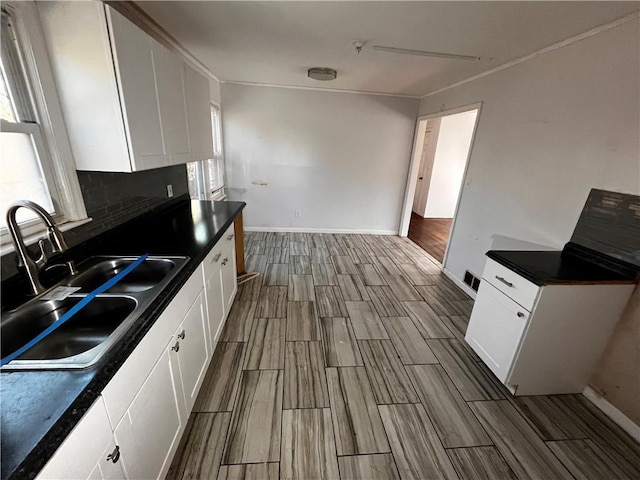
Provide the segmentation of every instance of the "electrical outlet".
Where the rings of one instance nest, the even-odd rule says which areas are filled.
[[[172,184],[168,184],[167,187],[167,196],[170,197],[168,198],[173,197],[173,189]]]
[[[301,213],[300,210],[295,210],[295,218],[299,218],[301,217]]]

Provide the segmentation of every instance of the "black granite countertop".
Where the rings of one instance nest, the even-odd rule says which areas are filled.
[[[180,289],[246,205],[242,202],[223,202],[191,201],[186,198],[144,215],[70,250],[68,255],[79,261],[93,255],[130,255],[189,256],[190,260],[119,342],[96,366],[78,371],[28,371],[0,373],[0,401],[1,479],[34,478],[88,409]]]
[[[636,276],[631,272],[622,272],[607,268],[594,262],[569,254],[565,251],[503,251],[493,250],[487,252],[487,256],[535,284],[541,286],[545,285],[572,284],[632,284],[637,282]]]

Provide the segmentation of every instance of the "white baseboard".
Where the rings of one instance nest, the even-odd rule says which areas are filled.
[[[589,400],[606,415],[638,442],[640,443],[640,426],[635,423],[603,397],[594,389],[590,386],[586,386],[582,393]]]
[[[443,267],[442,273],[448,278],[467,294],[475,300],[477,293],[476,291],[453,275],[451,271]]]
[[[360,234],[383,235],[398,235],[398,230],[369,230],[347,229],[307,228],[285,227],[249,227],[245,226],[243,231],[250,232],[266,232],[289,233],[316,233],[339,234]]]

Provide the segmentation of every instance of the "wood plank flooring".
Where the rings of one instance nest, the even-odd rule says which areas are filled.
[[[444,254],[446,247],[453,219],[443,218],[424,218],[412,212],[409,225],[408,238],[414,242],[432,256],[439,262],[443,261]]]
[[[640,479],[640,447],[581,395],[512,398],[463,341],[472,301],[440,272],[439,263],[411,241],[393,236],[263,233],[246,233],[247,268],[262,275],[241,286],[168,475],[172,479],[398,479],[595,479]]]

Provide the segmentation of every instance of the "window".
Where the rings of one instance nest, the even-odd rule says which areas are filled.
[[[0,230],[3,244],[10,241],[7,233],[5,213],[9,205],[19,199],[29,199],[43,206],[60,223],[87,218],[61,117],[54,109],[60,107],[52,80],[46,84],[39,79],[43,77],[52,79],[46,50],[33,4],[29,2],[19,2],[13,6],[3,5],[1,13],[0,100]],[[27,209],[19,209],[17,218],[25,234],[36,233],[44,227],[39,221],[34,221],[35,215]],[[66,160],[60,152],[52,149],[54,145],[66,150]],[[56,122],[52,118],[57,114],[60,121]]]
[[[224,184],[225,186],[224,173],[225,168],[222,150],[221,117],[220,107],[211,104],[211,117],[213,133],[214,158],[207,161],[209,173],[209,189],[213,198],[224,196]]]
[[[220,200],[226,198],[225,188],[225,167],[222,147],[221,114],[220,107],[213,104],[211,106],[211,117],[214,158],[204,161],[192,162],[187,165],[187,170],[191,197],[195,199]]]

